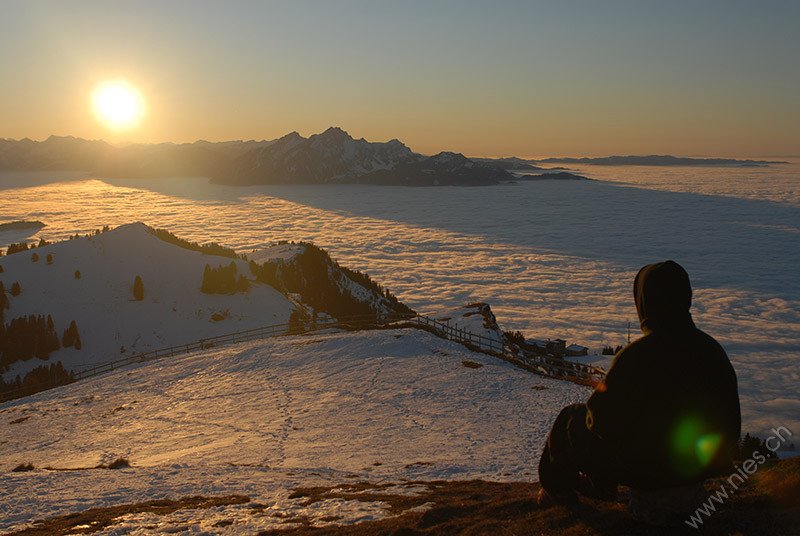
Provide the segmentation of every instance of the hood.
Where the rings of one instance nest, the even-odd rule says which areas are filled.
[[[669,260],[662,262],[646,265],[638,273],[634,282],[634,297],[642,331],[646,333],[657,331],[668,331],[683,330],[695,327],[689,310],[691,306],[692,294],[691,286],[688,274],[678,263]]]

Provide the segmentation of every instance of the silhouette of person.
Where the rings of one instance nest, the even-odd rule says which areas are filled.
[[[575,502],[578,493],[599,498],[614,498],[619,483],[639,489],[650,490],[690,485],[733,470],[732,453],[740,434],[740,410],[736,375],[726,353],[716,340],[696,327],[690,313],[692,294],[688,273],[673,260],[644,266],[634,280],[634,297],[643,335],[618,353],[603,382],[598,385],[586,404],[576,404],[564,408],[557,417],[547,440],[539,465],[540,501]]]

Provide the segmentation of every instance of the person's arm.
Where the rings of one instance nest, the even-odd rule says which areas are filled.
[[[618,355],[603,381],[598,385],[588,401],[587,426],[594,433],[604,439],[614,442],[622,441],[626,433],[630,434],[630,416],[635,397],[632,389],[636,384],[633,367],[634,360],[630,351],[626,349]]]

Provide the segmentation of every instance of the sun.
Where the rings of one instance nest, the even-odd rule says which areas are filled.
[[[105,81],[97,86],[92,93],[92,106],[95,114],[100,121],[113,130],[122,130],[132,128],[138,125],[144,114],[145,108],[141,93],[135,87],[123,80]]]

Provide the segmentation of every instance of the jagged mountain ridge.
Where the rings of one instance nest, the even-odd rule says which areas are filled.
[[[0,139],[0,171],[84,171],[100,176],[115,178],[149,178],[187,176],[211,177],[214,183],[229,185],[352,183],[395,184],[417,186],[448,185],[486,185],[512,178],[507,161],[486,159],[474,160],[457,153],[443,152],[433,156],[426,156],[416,153],[397,139],[384,142],[371,142],[362,138],[356,139],[340,128],[332,126],[325,131],[305,138],[295,131],[275,140],[214,142],[135,144],[119,147],[100,140],[87,140],[70,136],[52,136],[44,141]]]
[[[459,153],[447,152],[442,152],[436,155],[413,162],[402,163],[390,169],[379,169],[359,177],[358,182],[377,184],[389,184],[409,186],[438,186],[450,185],[477,186],[497,184],[499,181],[514,178],[510,172],[493,164],[472,160]]]
[[[406,146],[396,139],[386,142],[369,142],[364,139],[355,139],[338,127],[331,127],[322,133],[304,138],[294,131],[267,146],[253,149],[233,160],[228,168],[214,177],[214,182],[229,184],[306,183],[349,182],[353,179],[377,170],[393,168],[401,164],[423,160],[422,156],[414,153]]]

